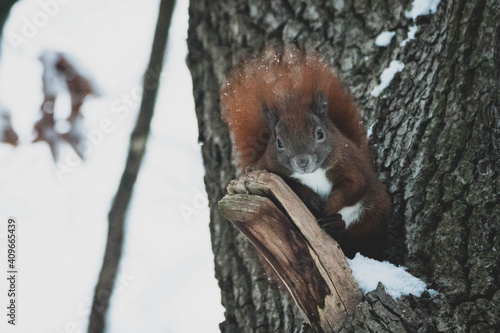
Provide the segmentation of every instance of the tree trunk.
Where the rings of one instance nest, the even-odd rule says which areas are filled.
[[[193,77],[194,95],[206,172],[206,188],[210,199],[211,217],[210,223],[216,271],[226,312],[226,321],[220,325],[223,332],[293,332],[301,330],[303,319],[292,300],[283,292],[268,282],[248,241],[220,215],[216,203],[223,197],[227,185],[236,175],[227,128],[220,118],[219,88],[229,68],[241,60],[262,50],[266,42],[295,40],[300,47],[317,48],[334,67],[364,112],[365,124],[373,130],[374,157],[391,196],[393,213],[386,259],[407,266],[410,272],[421,278],[440,293],[435,299],[407,297],[394,301],[380,289],[369,294],[344,327],[344,331],[436,331],[495,332],[500,329],[500,297],[499,284],[500,262],[500,198],[498,194],[500,163],[500,3],[496,0],[459,0],[441,1],[435,14],[417,17],[416,24],[404,14],[411,9],[411,1],[352,1],[347,0],[302,2],[294,0],[269,2],[260,0],[230,1],[199,1],[191,2],[188,40],[189,48],[188,63]],[[406,65],[379,97],[373,97],[371,93],[383,71],[393,59]],[[374,39],[383,31],[395,31],[396,35],[387,47],[378,47]],[[401,46],[412,24],[418,27],[416,38]]]

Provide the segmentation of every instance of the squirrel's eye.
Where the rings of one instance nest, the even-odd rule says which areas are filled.
[[[277,147],[281,149],[284,148],[282,141],[281,142],[280,138],[278,138],[276,139]]]
[[[324,132],[320,127],[317,131],[316,135],[317,141],[321,141],[325,136]]]

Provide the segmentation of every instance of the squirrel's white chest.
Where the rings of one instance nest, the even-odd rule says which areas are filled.
[[[291,175],[291,177],[296,179],[313,190],[320,196],[323,201],[330,195],[332,189],[332,185],[326,176],[326,170],[321,168],[320,168],[315,171],[311,173],[304,174],[296,173],[296,172]]]
[[[328,197],[332,189],[332,185],[326,176],[326,170],[322,169],[318,169],[312,173],[304,174],[295,173],[290,176],[296,179],[313,190],[324,200]],[[359,219],[363,211],[363,206],[361,201],[354,205],[342,208],[339,212],[346,224],[346,227],[348,227]]]

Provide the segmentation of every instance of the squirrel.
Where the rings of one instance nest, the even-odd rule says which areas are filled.
[[[322,228],[339,243],[346,256],[351,258],[358,252],[371,258],[380,259],[384,248],[390,214],[390,201],[384,186],[375,173],[367,134],[357,107],[352,98],[326,61],[316,52],[301,50],[286,45],[280,50],[268,48],[260,55],[245,61],[232,69],[221,89],[222,116],[228,125],[241,170],[251,167],[265,170],[280,175],[311,211]]]

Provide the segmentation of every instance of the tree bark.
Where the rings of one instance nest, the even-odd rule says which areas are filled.
[[[220,325],[223,332],[294,332],[302,329],[303,319],[290,299],[267,281],[251,246],[219,213],[217,203],[225,193],[226,186],[236,175],[227,128],[220,118],[219,88],[229,68],[244,58],[259,52],[267,42],[294,40],[300,47],[317,48],[335,68],[363,111],[366,126],[371,127],[374,157],[391,196],[393,213],[390,226],[390,240],[385,257],[393,263],[402,264],[441,294],[432,299],[408,296],[395,301],[387,297],[382,288],[369,294],[344,327],[344,331],[372,331],[411,332],[422,331],[495,332],[500,329],[500,298],[499,283],[500,261],[500,199],[498,192],[500,185],[500,95],[500,3],[495,0],[453,0],[440,2],[436,13],[418,17],[415,23],[404,14],[411,9],[411,1],[376,0],[368,1],[346,0],[301,2],[297,0],[267,2],[259,0],[231,1],[227,0],[213,1],[204,0],[191,2],[188,41],[189,51],[188,62],[193,78],[195,103],[206,173],[205,181],[211,209],[210,224],[216,271],[226,312],[226,321]],[[378,98],[369,94],[379,82],[380,75],[393,59],[406,65]],[[378,47],[374,39],[383,31],[395,31],[396,35],[387,47]],[[418,27],[416,38],[401,46],[412,24]]]

